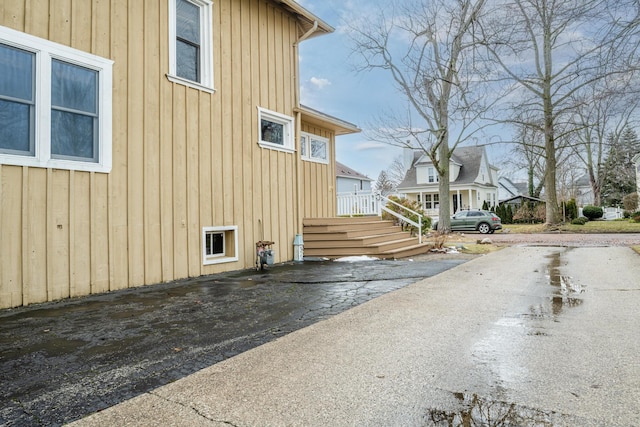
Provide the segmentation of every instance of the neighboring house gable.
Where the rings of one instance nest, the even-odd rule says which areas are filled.
[[[575,198],[577,205],[580,206],[592,205],[594,202],[594,194],[589,177],[589,175],[585,173],[576,180],[573,184],[571,190],[570,198]]]
[[[0,309],[255,266],[255,242],[264,239],[277,242],[276,263],[293,259],[292,243],[306,216],[334,216],[336,211],[335,182],[335,136],[360,130],[355,126],[299,105],[298,44],[307,38],[332,32],[333,28],[292,0],[170,0],[161,2],[81,1],[75,2],[46,0],[38,2],[10,2],[0,15],[0,116]]]
[[[372,192],[372,179],[343,164],[336,161],[336,186],[338,194],[344,193]]]
[[[502,203],[503,200],[510,199],[517,196],[528,196],[528,184],[525,182],[515,182],[508,178],[503,176],[498,178],[499,194],[499,199]]]
[[[461,209],[472,209],[481,208],[485,201],[491,206],[496,206],[498,199],[498,186],[497,169],[490,164],[484,147],[457,147],[450,159],[450,195],[452,206],[452,213]],[[421,202],[424,208],[428,210],[430,215],[436,215],[439,204],[438,183],[438,175],[432,162],[425,154],[415,150],[412,156],[405,152],[404,158],[413,162],[407,166],[407,172],[404,180],[398,187],[398,192],[403,193],[409,198]]]

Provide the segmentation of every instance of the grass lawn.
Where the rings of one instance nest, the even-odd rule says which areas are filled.
[[[558,227],[559,231],[575,233],[640,233],[640,223],[630,222],[626,220],[598,221],[588,221],[585,225],[563,224]],[[504,230],[508,230],[512,233],[540,233],[548,231],[544,224],[503,224]]]

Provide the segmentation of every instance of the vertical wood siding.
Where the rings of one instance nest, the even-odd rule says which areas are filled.
[[[297,167],[303,167],[304,216],[333,216],[335,211],[333,166],[298,161],[298,155],[258,147],[257,106],[292,116],[295,105],[295,48],[297,29],[296,19],[265,0],[216,0],[213,9],[213,45],[215,94],[200,91],[168,81],[168,4],[164,0],[5,0],[0,8],[0,25],[24,32],[114,60],[113,75],[113,168],[109,174],[0,165],[0,308],[5,308],[254,266],[255,241],[265,238],[276,241],[276,262],[293,259],[292,240],[296,232],[297,209],[296,186]],[[238,225],[239,261],[214,265],[202,265],[201,227]],[[333,139],[327,131],[306,127],[307,131]]]
[[[303,217],[308,218],[315,218],[336,217],[336,198],[335,187],[336,183],[335,172],[335,162],[332,160],[328,164],[306,161],[302,161],[302,172],[301,177],[302,183]],[[335,134],[327,130],[302,122],[302,131],[329,139],[328,150],[328,158],[333,159],[335,151]]]

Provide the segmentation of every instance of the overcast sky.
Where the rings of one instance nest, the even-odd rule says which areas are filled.
[[[301,5],[335,28],[335,33],[310,39],[300,44],[301,102],[305,105],[354,124],[364,130],[376,115],[391,104],[402,102],[402,98],[392,85],[390,76],[382,72],[374,72],[356,73],[353,69],[353,60],[349,59],[350,49],[350,41],[344,30],[343,24],[353,10],[357,10],[361,7],[370,7],[376,1],[368,0],[297,0]],[[395,157],[401,155],[403,149],[367,140],[364,133],[337,137],[336,160],[376,180],[380,171],[388,168]]]
[[[333,33],[306,40],[300,46],[301,102],[305,105],[354,124],[364,130],[389,108],[401,112],[406,106],[406,99],[398,91],[388,70],[367,71],[358,73],[354,70],[357,58],[350,57],[351,43],[344,23],[359,19],[380,7],[375,4],[386,5],[387,0],[297,0],[302,6],[336,29]],[[371,141],[366,138],[365,131],[357,134],[337,137],[336,160],[368,176],[375,181],[381,171],[387,169],[395,158],[402,155],[402,149],[382,143]],[[489,160],[492,164],[501,167],[509,148],[499,144],[488,148]],[[503,141],[511,138],[508,130],[498,130]]]

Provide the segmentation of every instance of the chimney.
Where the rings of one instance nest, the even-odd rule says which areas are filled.
[[[411,167],[413,163],[414,159],[414,149],[408,146],[403,148],[403,161],[405,172],[407,172]],[[407,141],[407,144],[409,144],[409,141]]]

